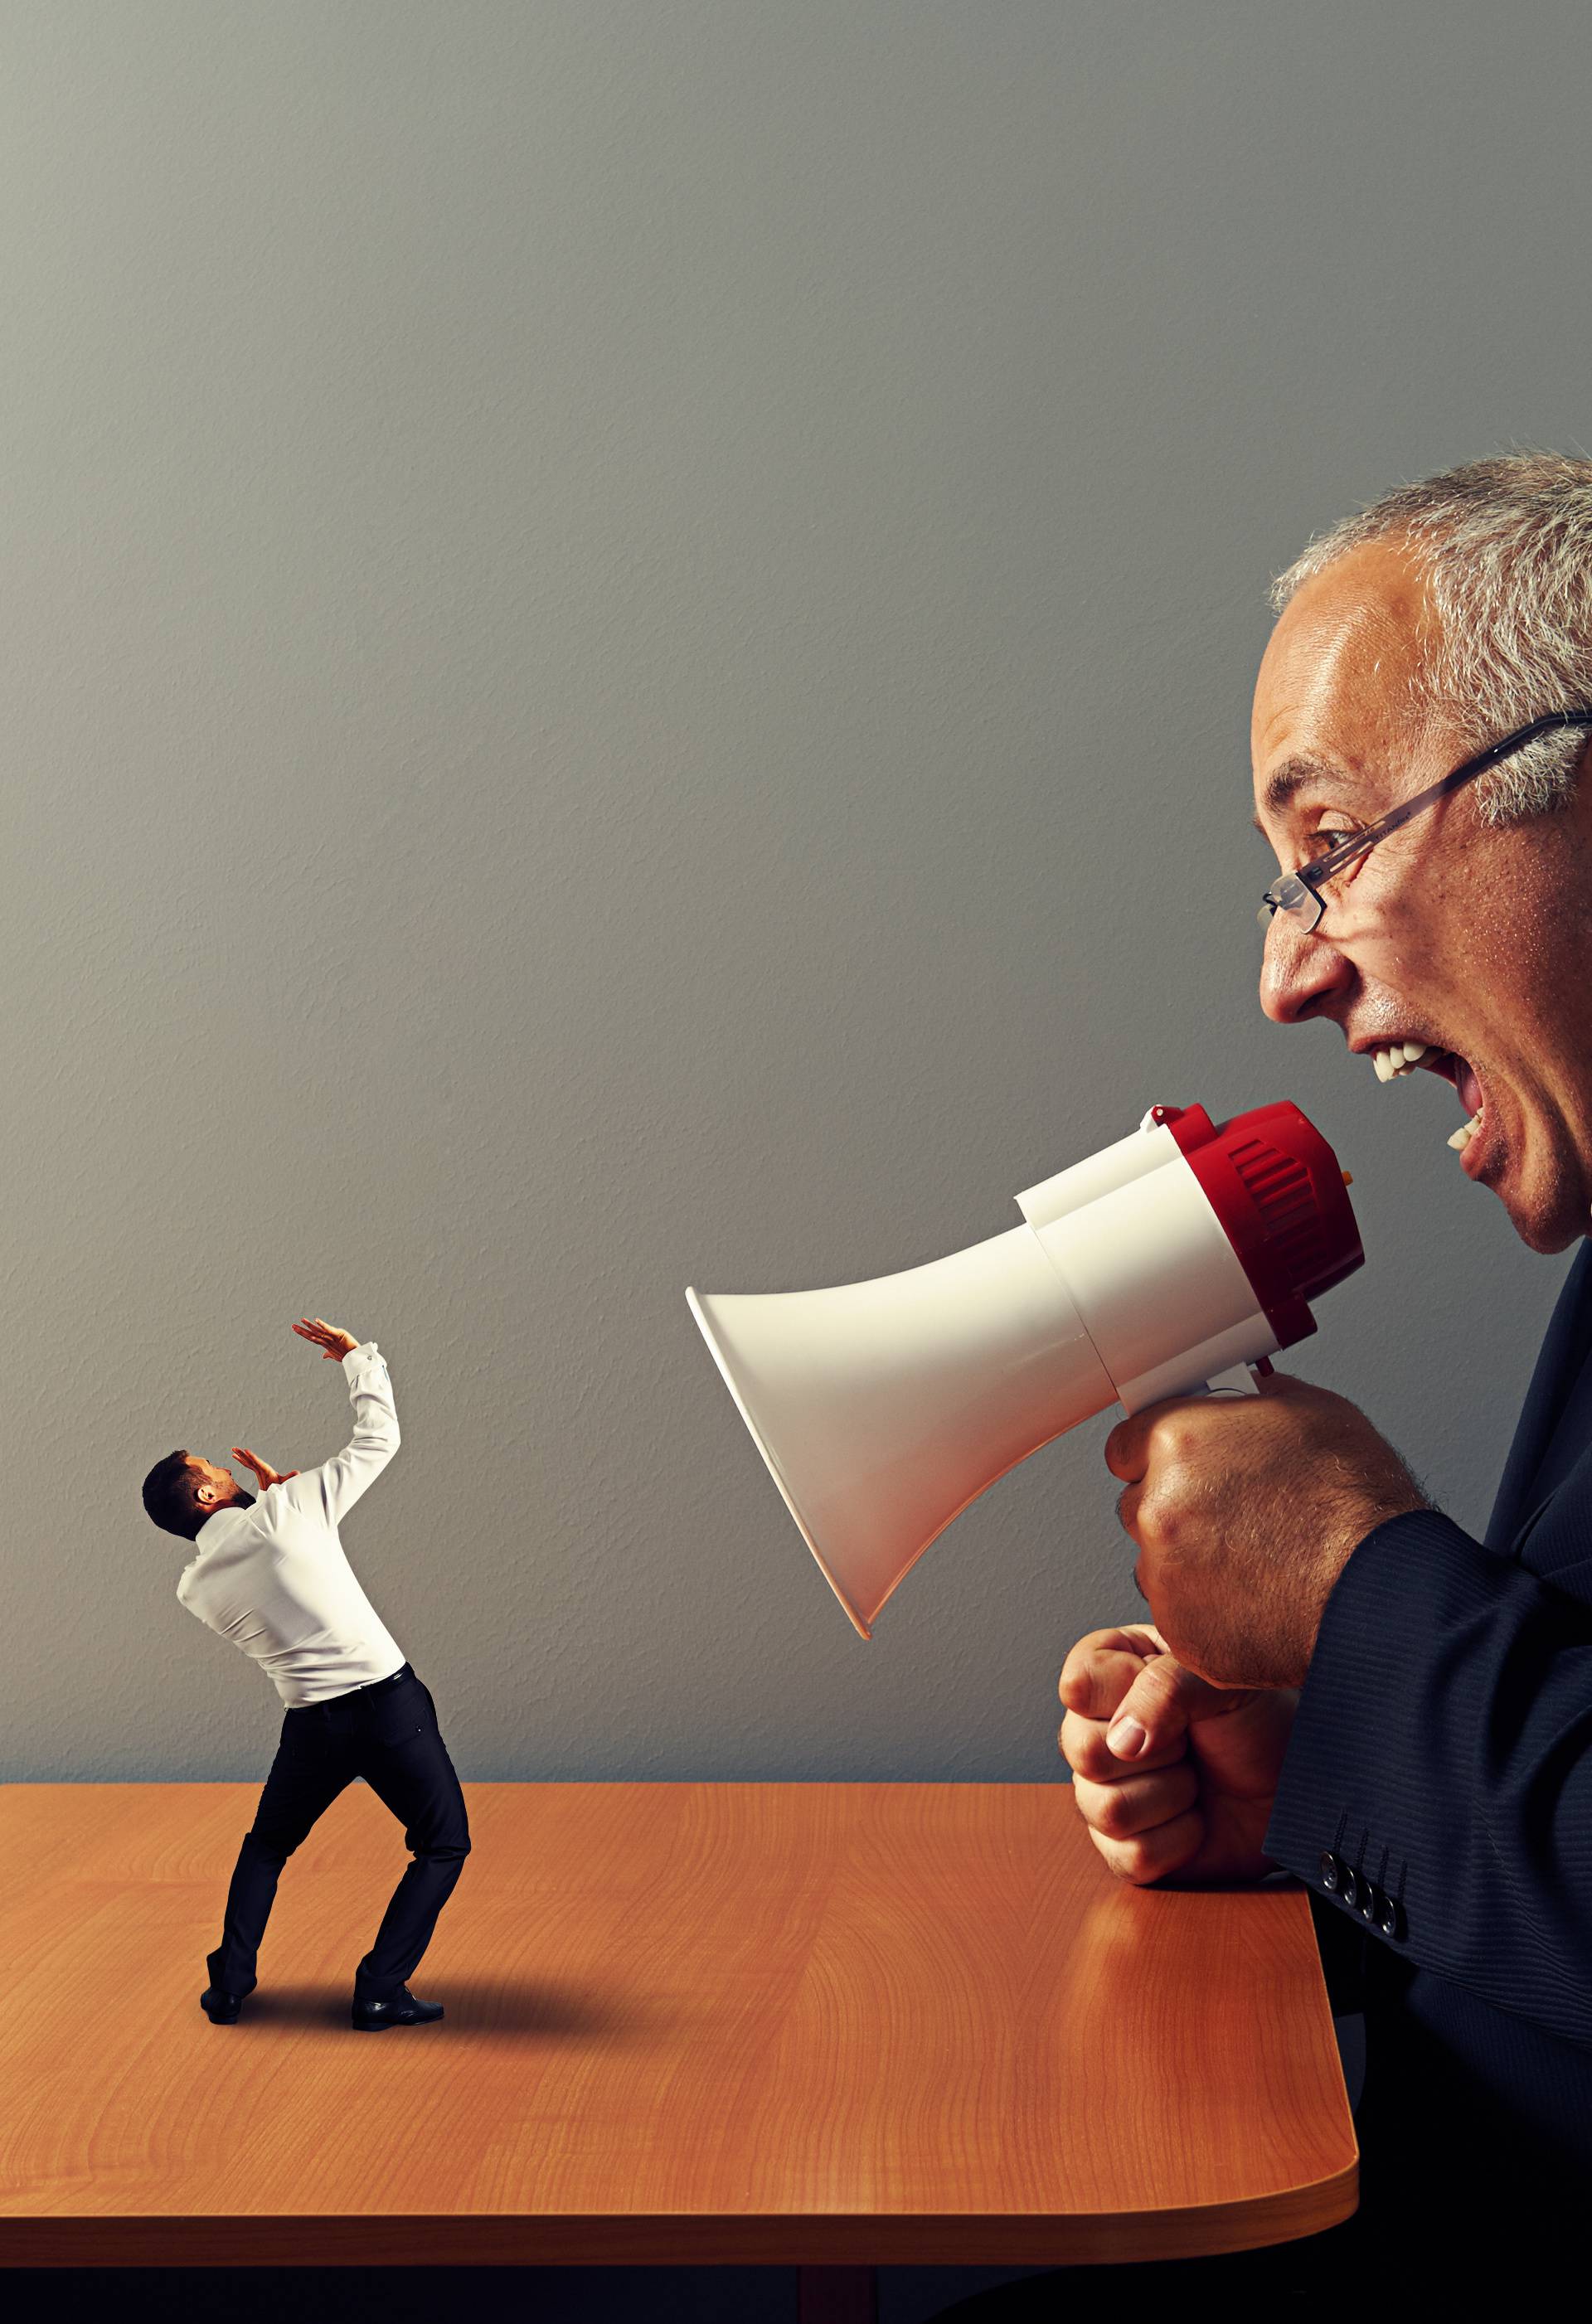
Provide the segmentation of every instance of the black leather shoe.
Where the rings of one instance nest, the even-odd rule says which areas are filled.
[[[424,2024],[441,2019],[445,2015],[444,2006],[416,1999],[406,1987],[400,1987],[396,1996],[385,2001],[368,2002],[355,1997],[352,2006],[352,2025],[358,2030],[382,2030],[391,2025]]]
[[[201,2006],[214,2024],[231,2024],[237,2020],[244,1996],[232,1994],[209,1986],[200,1997]]]

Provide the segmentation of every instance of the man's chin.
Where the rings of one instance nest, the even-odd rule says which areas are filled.
[[[1518,1173],[1505,1176],[1506,1155],[1496,1168],[1490,1167],[1481,1183],[1488,1185],[1503,1203],[1519,1239],[1541,1256],[1559,1254],[1592,1231],[1592,1220],[1579,1188],[1560,1184],[1538,1192],[1534,1199],[1518,1188]]]

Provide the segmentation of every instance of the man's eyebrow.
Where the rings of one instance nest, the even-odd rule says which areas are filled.
[[[1339,788],[1363,792],[1364,783],[1330,762],[1307,757],[1293,757],[1284,761],[1268,778],[1263,797],[1264,808],[1274,815],[1279,812],[1299,789],[1313,779],[1330,780]],[[1264,837],[1265,832],[1259,815],[1252,816],[1252,825]]]

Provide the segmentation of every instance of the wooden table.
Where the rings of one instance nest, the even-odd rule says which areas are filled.
[[[412,1987],[446,2005],[444,2022],[366,2038],[349,2026],[351,1978],[404,1861],[400,1830],[363,1783],[345,1793],[283,1872],[253,1993],[235,2026],[213,2027],[198,2006],[239,1840],[253,1816],[258,1784],[14,1784],[0,1792],[6,1880],[0,1916],[7,2001],[0,2033],[0,2265],[772,2264],[802,2270],[803,2315],[867,2315],[877,2264],[1048,2265],[1213,2254],[1319,2233],[1356,2209],[1358,2154],[1304,1890],[1136,1890],[1111,1878],[1061,1780],[1043,1784],[644,1783],[466,1784],[474,1849]]]

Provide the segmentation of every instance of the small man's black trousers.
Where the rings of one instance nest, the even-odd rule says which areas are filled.
[[[283,1865],[347,1784],[361,1776],[404,1826],[410,1859],[392,1895],[371,1948],[355,1967],[353,1992],[361,2000],[392,1999],[417,1968],[471,1847],[464,1794],[439,1731],[430,1692],[407,1662],[392,1675],[318,1703],[285,1710],[278,1749],[251,1828],[243,1841],[229,1887],[221,1944],[207,1957],[212,1987],[244,1996],[255,1987],[257,1954]]]

